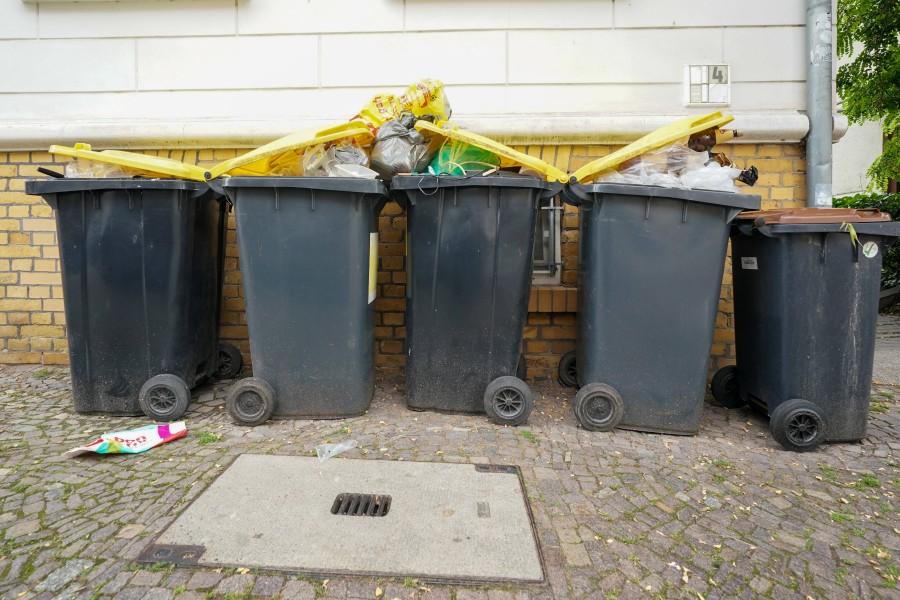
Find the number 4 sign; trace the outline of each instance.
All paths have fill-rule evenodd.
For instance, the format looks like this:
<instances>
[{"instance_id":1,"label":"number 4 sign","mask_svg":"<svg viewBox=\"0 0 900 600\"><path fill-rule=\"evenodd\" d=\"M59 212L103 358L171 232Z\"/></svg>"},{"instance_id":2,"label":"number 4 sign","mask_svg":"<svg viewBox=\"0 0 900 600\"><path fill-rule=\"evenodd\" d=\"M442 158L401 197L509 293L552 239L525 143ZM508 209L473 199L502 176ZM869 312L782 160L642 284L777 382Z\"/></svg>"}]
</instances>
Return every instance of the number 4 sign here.
<instances>
[{"instance_id":1,"label":"number 4 sign","mask_svg":"<svg viewBox=\"0 0 900 600\"><path fill-rule=\"evenodd\" d=\"M685 104L730 104L730 66L722 63L717 65L685 65Z\"/></svg>"}]
</instances>

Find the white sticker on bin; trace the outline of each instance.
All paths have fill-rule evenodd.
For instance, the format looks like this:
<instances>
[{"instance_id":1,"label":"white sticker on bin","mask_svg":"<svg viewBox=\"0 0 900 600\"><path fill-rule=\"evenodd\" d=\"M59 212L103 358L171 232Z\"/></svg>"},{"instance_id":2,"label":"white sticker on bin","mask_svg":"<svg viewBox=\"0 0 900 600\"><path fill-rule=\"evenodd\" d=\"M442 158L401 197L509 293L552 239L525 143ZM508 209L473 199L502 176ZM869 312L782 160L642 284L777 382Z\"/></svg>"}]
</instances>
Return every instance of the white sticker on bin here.
<instances>
[{"instance_id":1,"label":"white sticker on bin","mask_svg":"<svg viewBox=\"0 0 900 600\"><path fill-rule=\"evenodd\" d=\"M879 250L876 242L870 241L863 244L863 255L868 258L872 258L876 256Z\"/></svg>"},{"instance_id":2,"label":"white sticker on bin","mask_svg":"<svg viewBox=\"0 0 900 600\"><path fill-rule=\"evenodd\" d=\"M741 257L741 265L742 269L749 270L758 270L757 257Z\"/></svg>"},{"instance_id":3,"label":"white sticker on bin","mask_svg":"<svg viewBox=\"0 0 900 600\"><path fill-rule=\"evenodd\" d=\"M368 291L368 303L372 303L376 299L377 279L378 247L379 241L378 232L370 233L369 262Z\"/></svg>"}]
</instances>

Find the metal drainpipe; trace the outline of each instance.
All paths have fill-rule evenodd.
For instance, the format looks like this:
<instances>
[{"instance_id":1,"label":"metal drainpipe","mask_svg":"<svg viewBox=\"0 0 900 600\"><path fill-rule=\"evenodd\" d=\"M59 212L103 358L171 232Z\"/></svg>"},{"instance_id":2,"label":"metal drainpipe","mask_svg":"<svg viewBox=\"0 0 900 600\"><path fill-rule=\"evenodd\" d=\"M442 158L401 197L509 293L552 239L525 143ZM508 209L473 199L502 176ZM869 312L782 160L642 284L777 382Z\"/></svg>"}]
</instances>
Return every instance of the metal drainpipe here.
<instances>
[{"instance_id":1,"label":"metal drainpipe","mask_svg":"<svg viewBox=\"0 0 900 600\"><path fill-rule=\"evenodd\" d=\"M809 132L806 140L807 162L807 207L832 207L832 137L834 124L833 115L832 81L832 0L807 0L806 27L806 35L808 55L807 70L807 114L809 122Z\"/></svg>"}]
</instances>

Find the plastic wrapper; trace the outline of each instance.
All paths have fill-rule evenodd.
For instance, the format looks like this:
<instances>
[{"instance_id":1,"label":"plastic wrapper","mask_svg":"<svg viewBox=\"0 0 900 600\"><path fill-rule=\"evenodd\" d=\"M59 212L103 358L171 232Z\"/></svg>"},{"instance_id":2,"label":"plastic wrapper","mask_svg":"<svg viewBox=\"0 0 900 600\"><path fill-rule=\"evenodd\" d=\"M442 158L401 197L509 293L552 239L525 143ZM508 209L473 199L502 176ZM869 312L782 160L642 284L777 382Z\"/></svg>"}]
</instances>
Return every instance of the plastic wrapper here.
<instances>
[{"instance_id":1,"label":"plastic wrapper","mask_svg":"<svg viewBox=\"0 0 900 600\"><path fill-rule=\"evenodd\" d=\"M72 449L64 453L63 457L73 457L88 453L107 454L114 454L119 453L134 454L144 452L154 447L185 436L187 432L186 426L184 421L159 425L150 425L130 430L125 430L102 434L98 439L85 446Z\"/></svg>"},{"instance_id":2,"label":"plastic wrapper","mask_svg":"<svg viewBox=\"0 0 900 600\"><path fill-rule=\"evenodd\" d=\"M373 178L378 174L367 168L369 158L365 151L353 141L346 141L331 145L321 144L309 147L304 153L300 162L301 167L300 175L319 177L348 177L346 176Z\"/></svg>"},{"instance_id":3,"label":"plastic wrapper","mask_svg":"<svg viewBox=\"0 0 900 600\"><path fill-rule=\"evenodd\" d=\"M409 86L405 92L399 96L391 94L379 94L373 97L351 120L360 120L366 123L374 133L384 124L389 121L398 119L403 110L411 112L418 118L426 118L435 122L449 119L452 111L443 89L443 85L441 81L433 79L422 79Z\"/></svg>"},{"instance_id":4,"label":"plastic wrapper","mask_svg":"<svg viewBox=\"0 0 900 600\"><path fill-rule=\"evenodd\" d=\"M738 193L739 189L735 181L741 174L741 170L734 167L724 167L716 162L711 162L703 167L685 173L681 175L680 180L686 188L691 189L724 191Z\"/></svg>"},{"instance_id":5,"label":"plastic wrapper","mask_svg":"<svg viewBox=\"0 0 900 600\"><path fill-rule=\"evenodd\" d=\"M466 171L482 171L500 168L500 159L496 154L478 147L448 138L442 145L427 168L428 172L433 175L466 175Z\"/></svg>"},{"instance_id":6,"label":"plastic wrapper","mask_svg":"<svg viewBox=\"0 0 900 600\"><path fill-rule=\"evenodd\" d=\"M405 112L397 119L388 121L380 127L376 136L371 155L371 167L380 174L384 180L389 181L398 173L409 173L425 171L433 155L429 150L429 140L413 128L416 118L411 112Z\"/></svg>"},{"instance_id":7,"label":"plastic wrapper","mask_svg":"<svg viewBox=\"0 0 900 600\"><path fill-rule=\"evenodd\" d=\"M683 141L663 148L646 153L627 162L618 170L603 173L597 178L597 182L648 185L685 189L699 189L732 192L740 192L734 180L742 175L742 171L734 167L721 165L706 151L697 151L690 149Z\"/></svg>"},{"instance_id":8,"label":"plastic wrapper","mask_svg":"<svg viewBox=\"0 0 900 600\"><path fill-rule=\"evenodd\" d=\"M121 167L92 160L78 159L69 162L65 164L65 174L66 178L127 178L131 177Z\"/></svg>"},{"instance_id":9,"label":"plastic wrapper","mask_svg":"<svg viewBox=\"0 0 900 600\"><path fill-rule=\"evenodd\" d=\"M315 448L319 461L323 462L331 457L356 447L357 445L357 441L352 439L340 443L334 444L330 443L317 445Z\"/></svg>"}]
</instances>

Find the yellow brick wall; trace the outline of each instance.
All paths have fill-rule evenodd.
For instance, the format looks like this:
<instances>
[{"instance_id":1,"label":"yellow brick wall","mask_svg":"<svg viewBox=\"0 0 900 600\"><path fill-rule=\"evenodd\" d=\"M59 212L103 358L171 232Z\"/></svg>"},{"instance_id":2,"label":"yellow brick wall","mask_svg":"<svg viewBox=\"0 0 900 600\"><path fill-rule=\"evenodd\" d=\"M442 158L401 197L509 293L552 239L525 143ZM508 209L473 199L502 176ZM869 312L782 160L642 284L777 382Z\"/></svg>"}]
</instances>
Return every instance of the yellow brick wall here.
<instances>
[{"instance_id":1,"label":"yellow brick wall","mask_svg":"<svg viewBox=\"0 0 900 600\"><path fill-rule=\"evenodd\" d=\"M55 227L51 209L39 198L24 195L25 180L42 176L36 170L40 165L62 171L63 161L43 152L0 152L0 363L67 363L64 313ZM578 215L576 209L567 205L563 216L561 285L534 287L524 336L530 376L553 375L560 355L574 348L578 246ZM380 237L378 287L376 306L376 361L381 372L401 374L405 363L405 239L406 217L395 204L388 204L379 220ZM805 202L805 161L798 145L731 145L720 148L741 168L755 164L761 173L757 187L743 190L762 196L764 208L799 206ZM250 358L238 253L232 216L227 235L224 294L221 324L221 339L235 344ZM734 362L733 308L729 259L726 265L712 351L712 369ZM616 147L592 145L548 146L517 147L569 172L613 151ZM238 150L147 151L186 162L209 166L238 154Z\"/></svg>"}]
</instances>

